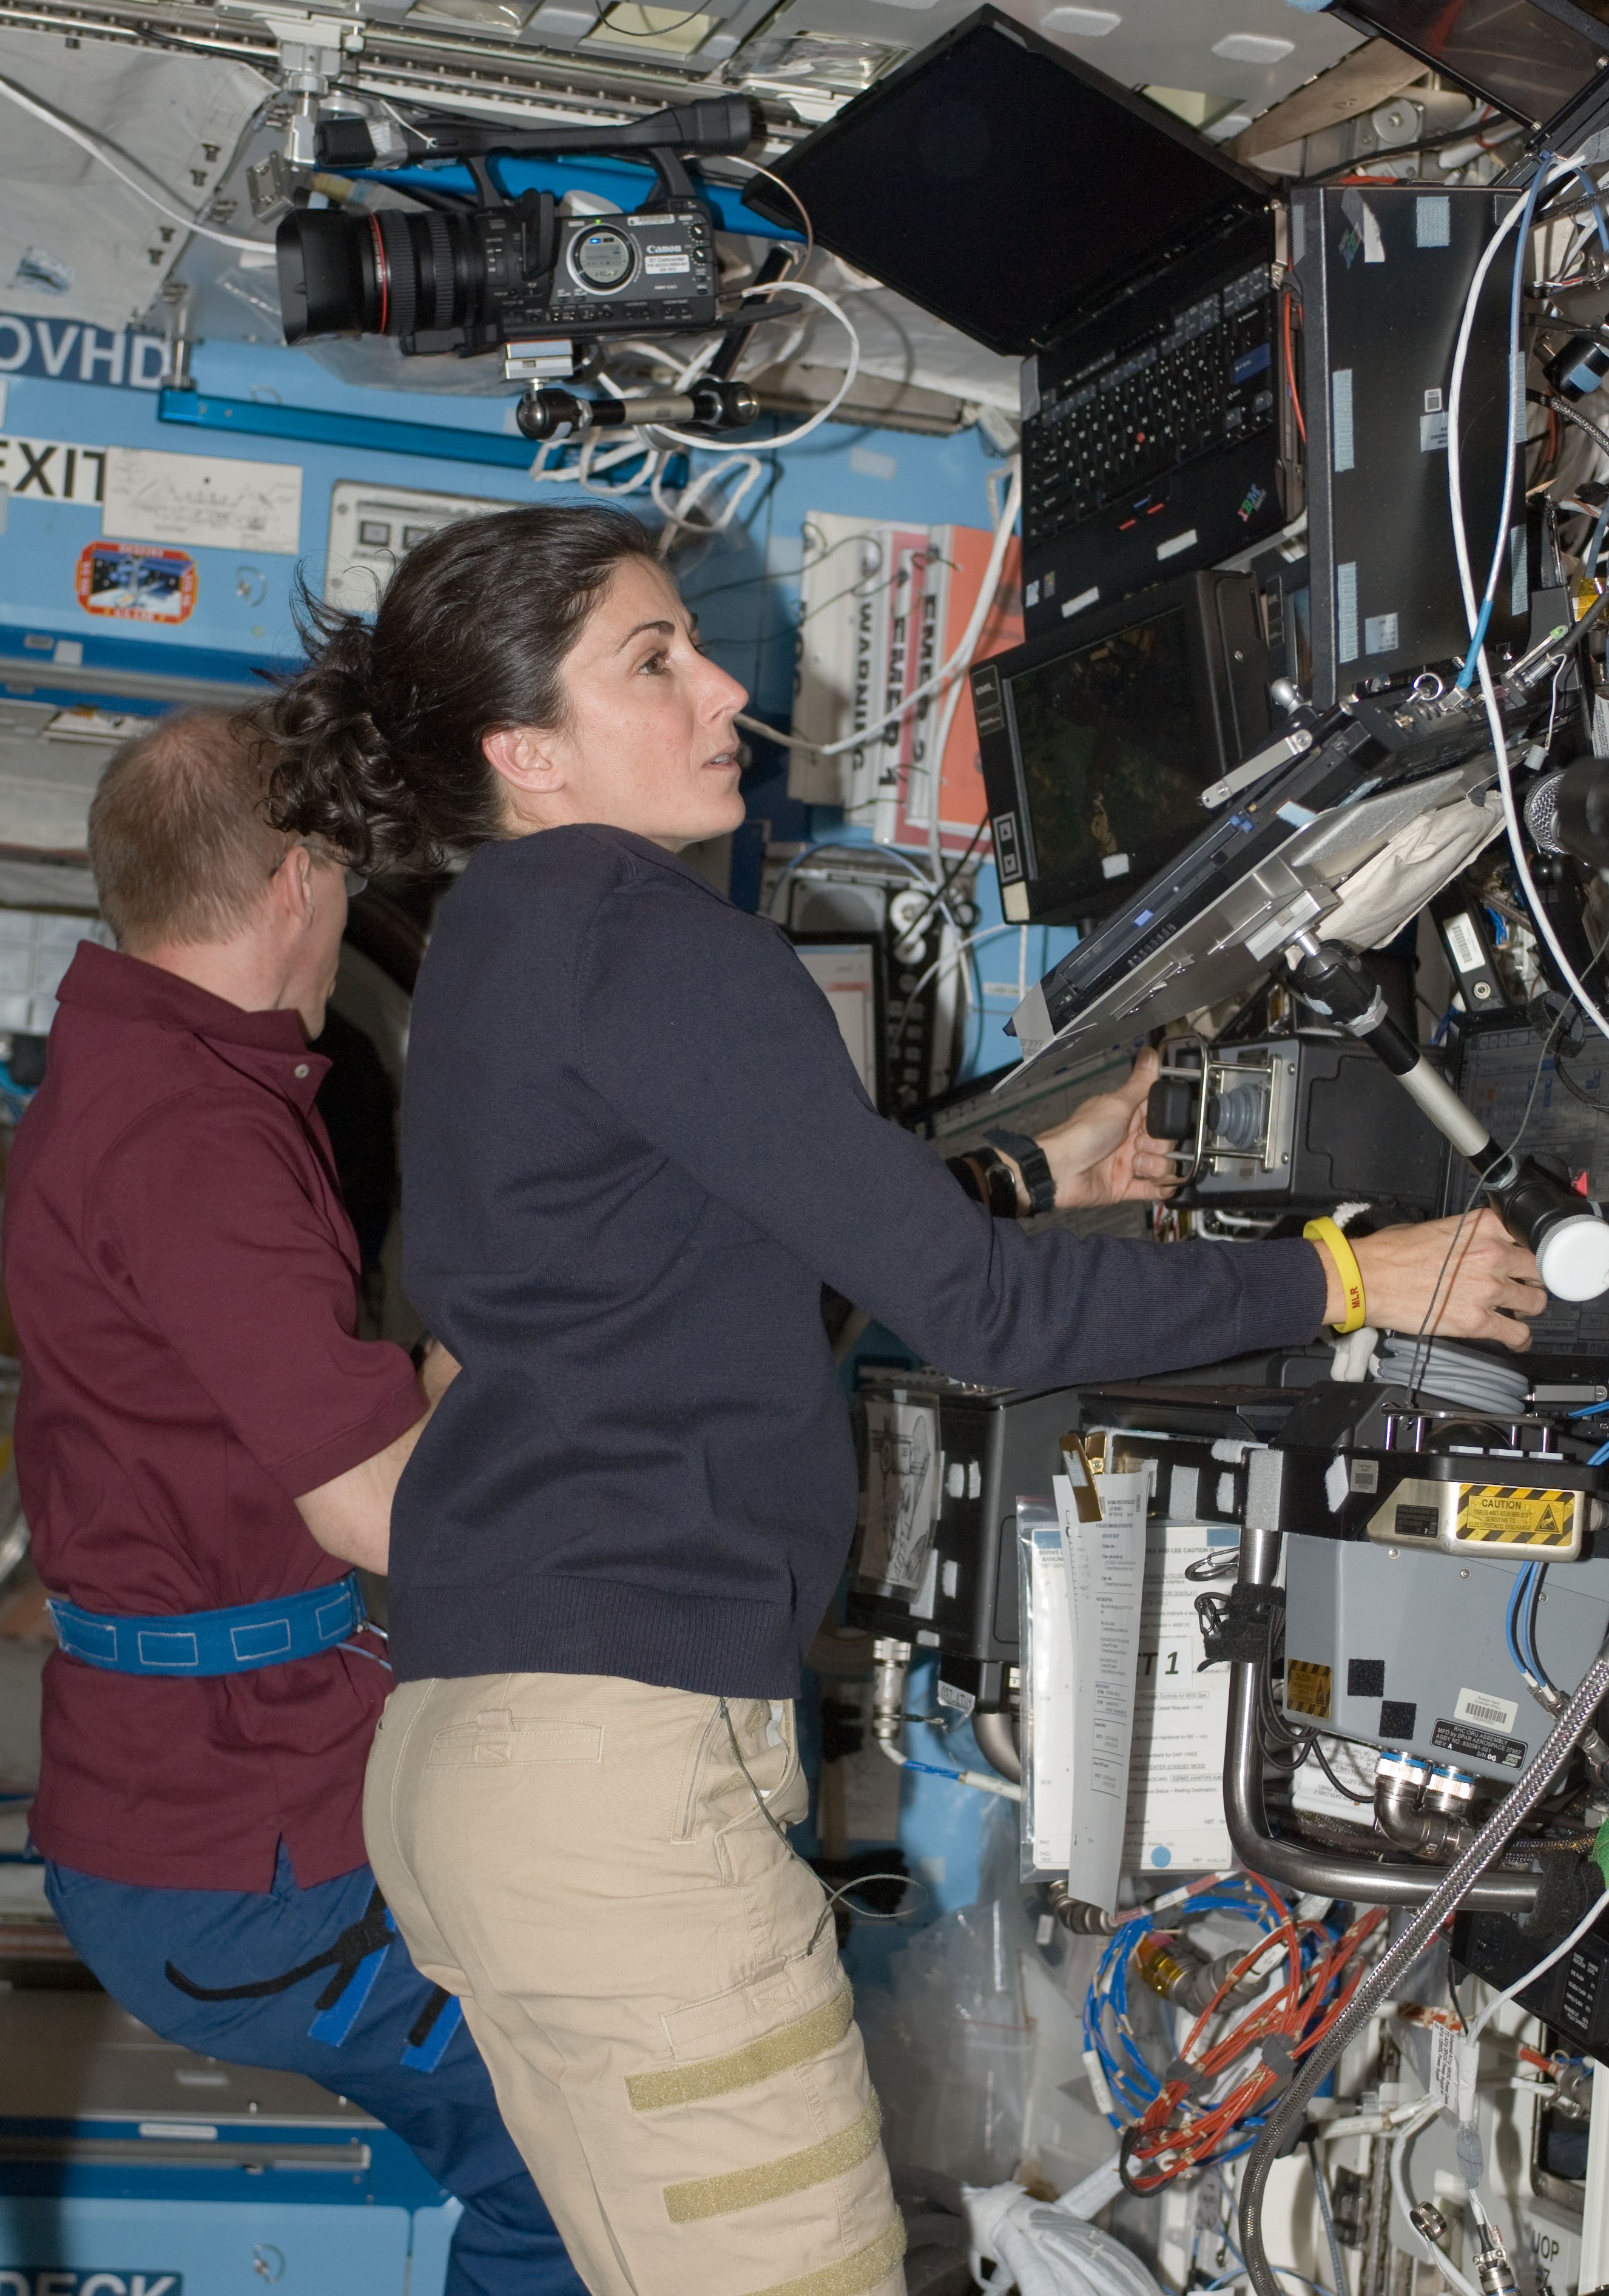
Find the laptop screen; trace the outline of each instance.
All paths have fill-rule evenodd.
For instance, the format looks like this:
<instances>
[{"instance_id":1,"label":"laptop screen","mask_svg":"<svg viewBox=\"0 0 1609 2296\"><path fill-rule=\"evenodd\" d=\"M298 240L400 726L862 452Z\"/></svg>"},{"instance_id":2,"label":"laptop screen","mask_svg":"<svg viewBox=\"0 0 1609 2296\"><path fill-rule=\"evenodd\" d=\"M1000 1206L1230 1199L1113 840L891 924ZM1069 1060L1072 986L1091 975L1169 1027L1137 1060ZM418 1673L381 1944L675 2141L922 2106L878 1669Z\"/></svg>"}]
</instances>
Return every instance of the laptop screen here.
<instances>
[{"instance_id":1,"label":"laptop screen","mask_svg":"<svg viewBox=\"0 0 1609 2296\"><path fill-rule=\"evenodd\" d=\"M1219 223L1262 210L1269 193L1182 123L986 6L774 163L810 213L818 242L997 352L1020 357L1046 347L1136 275L1151 272ZM747 193L749 203L781 219L793 219L787 202L761 181Z\"/></svg>"},{"instance_id":2,"label":"laptop screen","mask_svg":"<svg viewBox=\"0 0 1609 2296\"><path fill-rule=\"evenodd\" d=\"M1346 0L1334 13L1360 29L1383 34L1401 48L1424 60L1512 119L1539 125L1548 120L1589 82L1606 52L1609 21L1595 29L1594 19L1609 20L1609 0L1580 0L1562 12L1577 19L1573 24L1532 0Z\"/></svg>"},{"instance_id":3,"label":"laptop screen","mask_svg":"<svg viewBox=\"0 0 1609 2296\"><path fill-rule=\"evenodd\" d=\"M1038 876L1081 898L1088 914L1101 914L1130 884L1150 877L1197 834L1203 824L1200 791L1224 769L1213 741L1203 738L1190 658L1186 608L1178 606L1082 648L1016 673L1008 681L1019 747L1021 776Z\"/></svg>"}]
</instances>

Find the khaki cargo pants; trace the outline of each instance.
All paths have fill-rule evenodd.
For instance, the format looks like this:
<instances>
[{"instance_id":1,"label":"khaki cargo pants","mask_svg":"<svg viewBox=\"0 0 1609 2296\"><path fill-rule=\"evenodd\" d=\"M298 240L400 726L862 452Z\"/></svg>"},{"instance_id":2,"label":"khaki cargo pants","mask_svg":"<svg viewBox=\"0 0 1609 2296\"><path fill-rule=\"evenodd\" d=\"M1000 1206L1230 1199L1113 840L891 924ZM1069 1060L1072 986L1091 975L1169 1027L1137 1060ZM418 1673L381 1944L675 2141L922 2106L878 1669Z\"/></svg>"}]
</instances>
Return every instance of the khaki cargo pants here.
<instances>
[{"instance_id":1,"label":"khaki cargo pants","mask_svg":"<svg viewBox=\"0 0 1609 2296\"><path fill-rule=\"evenodd\" d=\"M878 2112L820 1884L772 1830L739 1763L718 1700L607 1677L515 1675L408 1683L388 1701L368 1768L364 1825L373 1866L418 1968L456 1996L491 2075L504 2117L593 2296L903 2296L903 2234L879 2139ZM736 1699L727 1708L743 1761L779 1822L797 1822L807 1808L791 1709Z\"/></svg>"}]
</instances>

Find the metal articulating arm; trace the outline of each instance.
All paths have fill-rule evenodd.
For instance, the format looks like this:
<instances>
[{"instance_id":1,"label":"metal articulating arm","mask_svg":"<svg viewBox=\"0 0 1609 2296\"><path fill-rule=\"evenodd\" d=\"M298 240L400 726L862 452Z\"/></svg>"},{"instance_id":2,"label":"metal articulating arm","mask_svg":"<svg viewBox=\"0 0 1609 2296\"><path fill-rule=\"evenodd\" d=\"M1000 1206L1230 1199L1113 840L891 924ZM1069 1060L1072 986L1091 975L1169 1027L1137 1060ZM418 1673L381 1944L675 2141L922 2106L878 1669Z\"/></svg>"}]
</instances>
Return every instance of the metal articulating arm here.
<instances>
[{"instance_id":1,"label":"metal articulating arm","mask_svg":"<svg viewBox=\"0 0 1609 2296\"><path fill-rule=\"evenodd\" d=\"M1428 1899L1445 1878L1445 1871L1422 1862L1411 1865L1352 1857L1271 1835L1264 1807L1261 1751L1258 1734L1257 1662L1243 1661L1232 1665L1224 1787L1228 1829L1236 1857L1251 1871L1300 1892L1372 1904L1417 1906ZM1525 1916L1533 1907L1541 1878L1536 1874L1499 1872L1488 1874L1472 1886L1463 1902L1468 1908ZM1241 1583L1273 1585L1279 1556L1279 1534L1247 1527L1242 1537Z\"/></svg>"}]
</instances>

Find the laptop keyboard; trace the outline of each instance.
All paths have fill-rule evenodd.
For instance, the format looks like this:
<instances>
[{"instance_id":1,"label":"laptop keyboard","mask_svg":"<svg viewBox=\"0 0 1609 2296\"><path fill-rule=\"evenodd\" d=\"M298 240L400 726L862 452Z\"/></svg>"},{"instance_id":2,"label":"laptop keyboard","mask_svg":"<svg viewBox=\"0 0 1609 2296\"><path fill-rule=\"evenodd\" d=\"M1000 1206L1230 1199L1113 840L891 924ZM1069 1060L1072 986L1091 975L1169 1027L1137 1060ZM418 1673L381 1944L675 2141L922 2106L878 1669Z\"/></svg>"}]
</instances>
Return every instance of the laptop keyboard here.
<instances>
[{"instance_id":1,"label":"laptop keyboard","mask_svg":"<svg viewBox=\"0 0 1609 2296\"><path fill-rule=\"evenodd\" d=\"M1164 504L1160 490L1154 505L1144 501L1146 486L1173 470L1271 428L1275 422L1277 300L1266 263L1175 314L1153 333L1118 353L1094 375L1087 360L1069 381L1043 390L1038 413L1024 425L1024 540L1042 543L1121 500L1133 504L1135 521Z\"/></svg>"}]
</instances>

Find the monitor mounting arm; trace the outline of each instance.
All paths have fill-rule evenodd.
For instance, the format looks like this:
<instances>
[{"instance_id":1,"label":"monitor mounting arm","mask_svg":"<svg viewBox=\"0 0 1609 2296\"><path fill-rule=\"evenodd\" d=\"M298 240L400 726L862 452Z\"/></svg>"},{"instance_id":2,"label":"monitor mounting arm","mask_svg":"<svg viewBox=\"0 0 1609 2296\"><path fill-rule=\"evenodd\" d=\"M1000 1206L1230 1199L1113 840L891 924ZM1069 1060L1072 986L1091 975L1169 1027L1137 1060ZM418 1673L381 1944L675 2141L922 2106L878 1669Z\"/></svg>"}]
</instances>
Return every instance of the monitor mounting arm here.
<instances>
[{"instance_id":1,"label":"monitor mounting arm","mask_svg":"<svg viewBox=\"0 0 1609 2296\"><path fill-rule=\"evenodd\" d=\"M1570 1301L1596 1298L1609 1289L1609 1227L1602 1210L1527 1154L1519 1156L1499 1145L1420 1049L1388 1014L1383 990L1356 954L1336 942L1322 942L1304 931L1286 953L1293 964L1295 993L1315 1011L1345 1029L1375 1053L1424 1114L1474 1169L1482 1189L1514 1237L1535 1253L1543 1282L1552 1295Z\"/></svg>"}]
</instances>

